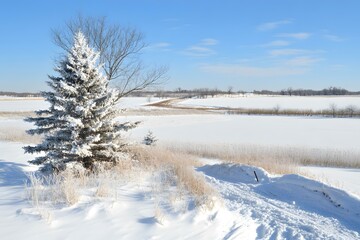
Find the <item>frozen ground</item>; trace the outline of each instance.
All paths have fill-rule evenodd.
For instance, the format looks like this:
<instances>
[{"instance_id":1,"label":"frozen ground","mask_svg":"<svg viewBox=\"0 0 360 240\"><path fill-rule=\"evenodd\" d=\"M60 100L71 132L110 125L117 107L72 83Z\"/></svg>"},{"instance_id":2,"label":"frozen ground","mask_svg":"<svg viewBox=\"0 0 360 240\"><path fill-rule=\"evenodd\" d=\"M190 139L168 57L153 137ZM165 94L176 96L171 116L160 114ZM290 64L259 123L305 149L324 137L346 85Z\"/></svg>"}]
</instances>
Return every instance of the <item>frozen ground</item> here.
<instances>
[{"instance_id":1,"label":"frozen ground","mask_svg":"<svg viewBox=\"0 0 360 240\"><path fill-rule=\"evenodd\" d=\"M271 109L278 107L281 109L303 109L320 110L329 109L331 104L335 104L339 108L344 108L350 105L360 108L360 96L313 96L309 97L295 96L272 96L250 95L236 95L233 97L226 97L222 96L218 97L201 99L198 98L188 99L178 103L178 105L196 107L196 106L211 107L227 107L234 108L257 109Z\"/></svg>"},{"instance_id":2,"label":"frozen ground","mask_svg":"<svg viewBox=\"0 0 360 240\"><path fill-rule=\"evenodd\" d=\"M163 205L157 205L156 200L150 196L151 182L146 181L146 175L138 178L139 182L123 184L119 186L117 199L83 199L78 203L69 207L56 205L51 208L38 208L31 205L25 197L24 183L27 177L24 173L35 170L26 163L27 156L22 155L21 144L16 143L0 142L0 219L1 239L104 239L267 239L358 239L360 235L360 200L345 192L297 175L271 176L261 169L248 166L221 164L214 164L209 159L205 165L196 170L203 175L211 185L218 190L222 200L218 201L212 211L190 208L182 212L175 212ZM255 181L254 171L256 172L260 182ZM161 209L160 217L156 210Z\"/></svg>"},{"instance_id":3,"label":"frozen ground","mask_svg":"<svg viewBox=\"0 0 360 240\"><path fill-rule=\"evenodd\" d=\"M81 198L80 202L72 206L54 206L50 208L33 207L26 198L24 183L27 179L26 173L37 169L26 163L32 157L24 155L22 149L23 143L0 141L0 225L1 239L119 239L360 239L360 228L359 171L355 169L342 169L307 167L303 169L322 181L347 191L340 190L316 181L296 175L273 176L261 169L255 167L224 164L210 160L204 160L204 166L196 169L199 174L203 174L212 187L218 190L220 198L213 210L207 211L189 206L183 211L174 211L152 196L152 177L140 174L138 181L119 184L116 198L105 198L90 199L85 196ZM175 142L215 144L250 144L337 149L348 151L359 151L358 138L360 123L357 119L308 118L300 117L228 115L211 114L205 115L133 116L121 117L120 120L143 120L142 124L128 135L139 142L150 129L161 142ZM0 117L0 135L9 135L32 127L20 119L15 119ZM39 101L21 101L9 106L9 101L0 102L0 111L31 111L39 108ZM146 98L124 100L122 107L138 109L148 102ZM254 175L255 170L260 180L256 182Z\"/></svg>"},{"instance_id":4,"label":"frozen ground","mask_svg":"<svg viewBox=\"0 0 360 240\"><path fill-rule=\"evenodd\" d=\"M8 111L17 112L24 112L33 111L41 109L47 109L50 105L42 99L38 98L13 98L9 97L5 98L4 97L0 97L0 112L10 112Z\"/></svg>"},{"instance_id":5,"label":"frozen ground","mask_svg":"<svg viewBox=\"0 0 360 240\"><path fill-rule=\"evenodd\" d=\"M143 121L140 125L129 133L129 137L140 142L150 129L161 142L178 142L200 144L253 144L267 146L288 146L335 149L339 150L360 151L358 140L358 133L360 133L360 121L357 119L335 118L297 117L275 116L261 116L205 114L203 115L175 115L153 116L128 116L120 117L119 120L124 121ZM27 123L20 119L0 118L0 136L6 134L13 134L17 132L23 132L33 126L29 123Z\"/></svg>"},{"instance_id":6,"label":"frozen ground","mask_svg":"<svg viewBox=\"0 0 360 240\"><path fill-rule=\"evenodd\" d=\"M6 97L0 96L0 112L18 111L24 112L33 111L41 109L46 109L50 106L47 102L40 98L16 98ZM118 105L120 109L121 108L138 109L143 107L143 105L156 102L164 99L157 98L153 97L148 98L146 97L125 97L127 98L122 98Z\"/></svg>"},{"instance_id":7,"label":"frozen ground","mask_svg":"<svg viewBox=\"0 0 360 240\"><path fill-rule=\"evenodd\" d=\"M156 116L129 116L121 118L127 121L142 121L142 124L131 132L131 137L138 140L142 139L148 130L152 131L159 141L171 141L191 143L222 144L250 144L265 145L306 147L317 148L326 148L350 150L359 150L358 137L358 133L360 133L360 121L357 119L333 118L301 117L271 116L224 115L213 114L215 115L180 115L164 116L160 117Z\"/></svg>"}]
</instances>

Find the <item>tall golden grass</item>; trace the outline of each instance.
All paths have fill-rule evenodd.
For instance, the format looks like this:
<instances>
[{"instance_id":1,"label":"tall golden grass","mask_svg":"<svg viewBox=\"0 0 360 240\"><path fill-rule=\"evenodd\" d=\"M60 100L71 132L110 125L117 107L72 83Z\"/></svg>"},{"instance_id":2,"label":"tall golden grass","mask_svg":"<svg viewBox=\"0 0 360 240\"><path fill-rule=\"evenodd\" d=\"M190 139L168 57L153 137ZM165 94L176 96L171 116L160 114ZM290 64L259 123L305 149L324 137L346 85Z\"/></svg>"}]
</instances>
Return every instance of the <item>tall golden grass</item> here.
<instances>
[{"instance_id":1,"label":"tall golden grass","mask_svg":"<svg viewBox=\"0 0 360 240\"><path fill-rule=\"evenodd\" d=\"M171 151L183 153L205 158L218 159L228 162L246 164L261 167L270 172L282 174L289 173L298 173L297 166L316 166L333 167L360 168L360 152L358 151L327 149L322 149L298 147L268 146L245 144L198 144L173 142L163 144L163 147Z\"/></svg>"},{"instance_id":2,"label":"tall golden grass","mask_svg":"<svg viewBox=\"0 0 360 240\"><path fill-rule=\"evenodd\" d=\"M150 177L149 179L154 181L151 185L156 186L160 191L153 191L155 199L166 194L170 196L168 200L170 205L174 198L179 199L188 199L185 201L191 201L198 207L210 209L214 206L214 202L218 196L215 190L208 185L202 175L194 170L194 166L200 165L194 158L188 155L179 153L173 153L167 150L155 147L139 146L131 146L131 155L124 155L124 159L115 165L105 164L96 165L95 169L91 172L83 168L80 164L75 164L60 173L54 173L46 176L42 175L30 175L27 187L29 200L36 206L49 203L54 204L59 204L72 205L78 202L82 194L92 188L92 198L116 198L119 185L137 181L141 175L146 175L153 176L158 175L162 178L156 178ZM164 193L164 191L172 191L172 193Z\"/></svg>"}]
</instances>

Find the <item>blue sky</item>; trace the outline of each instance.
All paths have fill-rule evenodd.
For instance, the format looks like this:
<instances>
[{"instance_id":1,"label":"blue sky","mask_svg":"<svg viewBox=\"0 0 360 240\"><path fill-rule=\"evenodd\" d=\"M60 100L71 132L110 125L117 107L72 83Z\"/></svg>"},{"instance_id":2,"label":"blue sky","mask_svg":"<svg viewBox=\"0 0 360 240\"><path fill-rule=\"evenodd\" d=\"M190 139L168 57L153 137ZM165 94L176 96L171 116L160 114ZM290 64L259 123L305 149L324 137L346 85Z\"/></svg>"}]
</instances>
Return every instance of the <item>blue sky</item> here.
<instances>
[{"instance_id":1,"label":"blue sky","mask_svg":"<svg viewBox=\"0 0 360 240\"><path fill-rule=\"evenodd\" d=\"M136 0L132 1L98 0L77 1L63 0L37 0L29 1L9 0L1 2L0 15L0 91L38 91L46 89L47 74L54 74L53 70L54 60L60 51L51 41L51 28L61 27L65 21L79 14L86 16L106 16L110 22L136 27L145 34L148 45L142 56L145 62L151 65L168 65L170 79L162 88L167 89L204 87L226 89L231 85L236 90L258 90L262 89L279 90L287 87L320 89L331 86L343 87L352 90L360 90L360 13L360 1L356 0L339 1L333 0L251 0L246 1L224 0L191 0Z\"/></svg>"}]
</instances>

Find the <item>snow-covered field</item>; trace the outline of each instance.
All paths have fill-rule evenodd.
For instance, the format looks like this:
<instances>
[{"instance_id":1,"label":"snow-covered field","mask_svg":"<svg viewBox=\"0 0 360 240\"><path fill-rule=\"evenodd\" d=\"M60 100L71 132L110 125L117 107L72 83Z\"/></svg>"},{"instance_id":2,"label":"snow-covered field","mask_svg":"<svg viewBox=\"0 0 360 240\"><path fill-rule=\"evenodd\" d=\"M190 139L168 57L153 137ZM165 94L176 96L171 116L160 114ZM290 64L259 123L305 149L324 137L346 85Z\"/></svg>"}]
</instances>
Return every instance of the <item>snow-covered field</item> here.
<instances>
[{"instance_id":1,"label":"snow-covered field","mask_svg":"<svg viewBox=\"0 0 360 240\"><path fill-rule=\"evenodd\" d=\"M134 139L141 140L148 130L151 130L160 141L169 141L193 143L220 144L257 144L261 145L311 147L312 148L326 148L350 150L355 149L359 150L358 137L358 133L360 133L360 119L332 118L298 117L276 116L261 116L204 114L204 115L176 115L157 117L159 116L128 116L121 118L127 121L142 121L141 125L130 133Z\"/></svg>"},{"instance_id":2,"label":"snow-covered field","mask_svg":"<svg viewBox=\"0 0 360 240\"><path fill-rule=\"evenodd\" d=\"M19 111L25 112L38 110L41 109L46 109L50 106L47 102L40 98L14 98L10 97L0 96L0 112ZM120 109L121 108L138 109L143 107L143 105L156 102L164 99L153 97L125 97L127 98L122 98L118 105Z\"/></svg>"},{"instance_id":3,"label":"snow-covered field","mask_svg":"<svg viewBox=\"0 0 360 240\"><path fill-rule=\"evenodd\" d=\"M187 206L181 211L176 211L153 195L154 183L151 176L140 173L135 180L121 183L117 188L116 198L89 198L86 194L81 197L79 202L70 206L56 205L44 208L35 207L28 201L24 183L27 179L27 173L37 169L27 163L31 156L23 154L22 146L26 143L0 140L0 239L117 239L360 239L360 171L356 169L346 169L307 167L300 169L315 176L316 181L297 175L271 175L262 169L250 166L225 164L211 159L202 159L203 166L196 168L197 173L203 175L208 183L219 193L213 209L209 210ZM319 149L335 149L352 152L360 152L358 137L360 130L360 123L359 119L304 117L260 116L207 114L189 115L133 116L119 117L120 120L130 121L141 120L142 124L129 134L129 139L140 142L149 129L159 140L159 145L164 142L195 144L207 144L211 146L217 144L254 144L266 146L283 146ZM16 101L0 101L0 111L30 111L46 107L46 103L38 100L18 100ZM0 136L15 134L31 127L20 119L13 119L0 116ZM119 108L146 109L147 98L126 98ZM357 97L350 97L344 105L359 104ZM308 106L327 108L330 102L318 104L314 102ZM215 98L221 100L212 106L227 106L224 102L234 100ZM273 103L267 103L258 108L274 107ZM299 106L307 106L306 101L302 100ZM254 170L259 178L259 182L255 181ZM153 97L150 101L159 101ZM340 101L335 103L340 107Z\"/></svg>"},{"instance_id":4,"label":"snow-covered field","mask_svg":"<svg viewBox=\"0 0 360 240\"><path fill-rule=\"evenodd\" d=\"M11 112L9 111L16 112L24 112L33 111L41 109L47 109L50 105L42 99L40 98L33 98L29 99L25 98L13 98L9 97L5 98L0 96L0 112Z\"/></svg>"},{"instance_id":5,"label":"snow-covered field","mask_svg":"<svg viewBox=\"0 0 360 240\"><path fill-rule=\"evenodd\" d=\"M329 109L333 103L338 108L345 108L349 106L354 106L360 109L360 96L313 96L309 97L295 96L272 96L250 95L236 95L233 97L219 97L199 99L200 98L187 99L179 103L177 105L194 107L198 106L207 107L227 107L234 108L257 109L271 109L276 108L283 109L322 110Z\"/></svg>"},{"instance_id":6,"label":"snow-covered field","mask_svg":"<svg viewBox=\"0 0 360 240\"><path fill-rule=\"evenodd\" d=\"M51 208L36 208L27 201L24 187L25 173L35 169L28 166L26 160L28 156L24 156L21 151L22 144L0 142L0 227L3 239L77 239L81 238L92 239L106 238L111 239L356 239L360 237L360 199L350 195L345 192L296 175L273 176L260 169L254 167L224 164L212 164L210 160L196 170L203 174L211 185L218 190L222 200L217 203L212 210L189 208L182 212L173 212L169 207L159 204L151 195L151 182L143 182L140 177L137 182L119 185L117 198L89 200L84 198L72 206L55 206ZM256 171L259 181L257 183L252 171ZM21 232L17 229L21 225ZM160 208L161 212L156 211Z\"/></svg>"}]
</instances>

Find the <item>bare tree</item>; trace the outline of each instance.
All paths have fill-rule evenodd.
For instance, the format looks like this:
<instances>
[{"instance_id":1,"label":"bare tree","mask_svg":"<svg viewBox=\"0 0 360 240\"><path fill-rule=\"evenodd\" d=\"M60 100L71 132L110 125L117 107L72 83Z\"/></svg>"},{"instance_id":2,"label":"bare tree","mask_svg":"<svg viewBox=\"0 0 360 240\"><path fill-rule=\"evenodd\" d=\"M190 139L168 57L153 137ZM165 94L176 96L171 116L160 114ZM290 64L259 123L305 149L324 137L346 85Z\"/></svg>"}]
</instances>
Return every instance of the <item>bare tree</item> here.
<instances>
[{"instance_id":1,"label":"bare tree","mask_svg":"<svg viewBox=\"0 0 360 240\"><path fill-rule=\"evenodd\" d=\"M109 81L114 80L114 85L120 90L119 98L120 98L132 92L137 91L158 83L164 80L167 69L166 67L158 67L149 69L145 67L140 58L141 51L147 46L144 40L144 36L141 32L134 28L126 27L116 24L109 24L104 17L95 18L93 17L85 17L79 16L67 22L63 28L55 29L52 30L53 40L55 44L67 52L72 48L74 35L80 30L88 40L90 46L96 49L100 54L99 60L103 65L103 70Z\"/></svg>"},{"instance_id":2,"label":"bare tree","mask_svg":"<svg viewBox=\"0 0 360 240\"><path fill-rule=\"evenodd\" d=\"M336 117L337 109L337 108L336 104L332 103L329 105L330 111L333 117Z\"/></svg>"},{"instance_id":3,"label":"bare tree","mask_svg":"<svg viewBox=\"0 0 360 240\"><path fill-rule=\"evenodd\" d=\"M349 115L350 117L354 117L353 116L357 109L357 107L353 105L348 105L350 106L347 106L345 110Z\"/></svg>"},{"instance_id":4,"label":"bare tree","mask_svg":"<svg viewBox=\"0 0 360 240\"><path fill-rule=\"evenodd\" d=\"M290 97L291 95L292 97L293 91L293 90L290 86L287 90L287 91Z\"/></svg>"}]
</instances>

